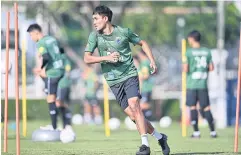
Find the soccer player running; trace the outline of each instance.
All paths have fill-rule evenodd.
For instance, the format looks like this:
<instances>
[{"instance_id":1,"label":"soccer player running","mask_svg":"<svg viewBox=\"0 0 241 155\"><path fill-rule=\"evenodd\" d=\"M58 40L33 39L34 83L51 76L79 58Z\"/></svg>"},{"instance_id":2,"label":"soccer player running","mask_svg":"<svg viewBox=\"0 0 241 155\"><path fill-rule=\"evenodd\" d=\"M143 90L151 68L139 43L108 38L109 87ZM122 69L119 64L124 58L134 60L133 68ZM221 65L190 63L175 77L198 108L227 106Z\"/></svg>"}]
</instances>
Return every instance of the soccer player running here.
<instances>
[{"instance_id":1,"label":"soccer player running","mask_svg":"<svg viewBox=\"0 0 241 155\"><path fill-rule=\"evenodd\" d=\"M151 51L146 41L140 39L138 35L134 33L128 28L124 28L111 24L112 15L112 11L108 7L104 6L97 6L93 12L93 25L97 31L92 32L89 36L88 42L85 49L84 61L88 64L97 63L101 63L102 71L107 82L121 107L124 111L136 124L139 132L141 136L142 145L136 153L136 155L150 155L150 150L147 133L148 133L155 137L158 141L162 149L164 155L169 155L170 149L167 143L167 135L158 133L153 127L148 120L146 120L140 107L140 99L141 97L139 89L139 83L137 70L134 65L131 51L129 43L136 45L140 45L142 49L147 55L150 61L150 66L152 69L154 74L157 70L156 64ZM98 48L99 54L101 56L96 56L92 55L96 48Z\"/></svg>"},{"instance_id":2,"label":"soccer player running","mask_svg":"<svg viewBox=\"0 0 241 155\"><path fill-rule=\"evenodd\" d=\"M143 51L139 51L141 52L138 52L138 57L140 61L140 72L139 76L141 81L141 95L142 97L140 101L140 106L146 119L151 120L152 114L151 107L150 105L152 92L153 84L152 80L150 76L151 73L150 62L147 57Z\"/></svg>"},{"instance_id":3,"label":"soccer player running","mask_svg":"<svg viewBox=\"0 0 241 155\"><path fill-rule=\"evenodd\" d=\"M45 80L48 92L47 97L47 102L49 106L49 111L51 118L52 125L52 129L55 130L57 127L57 120L58 110L55 103L58 84L60 79L63 77L65 71L64 70L64 65L61 54L59 50L59 47L55 38L51 36L45 36L43 35L41 27L37 24L33 24L28 27L27 32L29 32L31 39L37 43L38 53L39 57L39 65L35 70L36 73L43 77L46 69L46 80Z\"/></svg>"},{"instance_id":4,"label":"soccer player running","mask_svg":"<svg viewBox=\"0 0 241 155\"><path fill-rule=\"evenodd\" d=\"M101 110L96 94L98 86L98 77L95 72L94 69L90 68L91 66L92 65L88 65L88 67L86 67L83 78L84 78L85 84L85 91L84 110L84 119L85 123L89 124L93 124L94 123L98 125L102 124L103 120L101 114ZM92 114L93 112L93 116L92 118Z\"/></svg>"},{"instance_id":5,"label":"soccer player running","mask_svg":"<svg viewBox=\"0 0 241 155\"><path fill-rule=\"evenodd\" d=\"M63 127L64 128L72 129L71 124L72 113L71 112L69 108L70 96L71 79L70 78L71 64L65 53L63 48L60 48L60 52L64 63L65 73L64 75L60 80L58 84L57 92L56 105L60 112L62 113Z\"/></svg>"},{"instance_id":6,"label":"soccer player running","mask_svg":"<svg viewBox=\"0 0 241 155\"><path fill-rule=\"evenodd\" d=\"M216 138L217 136L214 125L214 120L211 112L208 93L207 82L208 76L208 72L214 70L214 66L212 62L212 58L210 50L208 48L202 47L200 46L201 35L198 31L194 30L195 31L190 32L188 36L188 42L191 47L192 48L187 49L186 54L186 59L183 65L183 71L187 73L187 100L186 104L190 107L191 113L191 124L193 125L194 131L191 137L194 138L200 138L200 132L198 126L198 112L196 106L197 102L199 102L200 106L200 107L203 112L204 117L207 119L209 125L210 131L210 135L212 138Z\"/></svg>"}]
</instances>

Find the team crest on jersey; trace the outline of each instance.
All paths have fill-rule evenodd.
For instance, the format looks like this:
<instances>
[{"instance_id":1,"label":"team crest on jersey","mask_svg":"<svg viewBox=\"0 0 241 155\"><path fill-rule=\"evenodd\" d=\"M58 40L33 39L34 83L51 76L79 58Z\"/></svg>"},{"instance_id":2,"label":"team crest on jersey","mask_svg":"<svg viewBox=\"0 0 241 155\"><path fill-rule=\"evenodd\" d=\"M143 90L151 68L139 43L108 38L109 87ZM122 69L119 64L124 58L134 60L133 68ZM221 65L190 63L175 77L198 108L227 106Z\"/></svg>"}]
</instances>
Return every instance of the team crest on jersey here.
<instances>
[{"instance_id":1,"label":"team crest on jersey","mask_svg":"<svg viewBox=\"0 0 241 155\"><path fill-rule=\"evenodd\" d=\"M116 43L119 44L121 43L121 37L116 37Z\"/></svg>"},{"instance_id":2,"label":"team crest on jersey","mask_svg":"<svg viewBox=\"0 0 241 155\"><path fill-rule=\"evenodd\" d=\"M38 51L40 51L38 52L42 54L44 51L44 47L39 47Z\"/></svg>"},{"instance_id":3,"label":"team crest on jersey","mask_svg":"<svg viewBox=\"0 0 241 155\"><path fill-rule=\"evenodd\" d=\"M65 66L65 71L70 71L71 70L71 66L69 64Z\"/></svg>"}]
</instances>

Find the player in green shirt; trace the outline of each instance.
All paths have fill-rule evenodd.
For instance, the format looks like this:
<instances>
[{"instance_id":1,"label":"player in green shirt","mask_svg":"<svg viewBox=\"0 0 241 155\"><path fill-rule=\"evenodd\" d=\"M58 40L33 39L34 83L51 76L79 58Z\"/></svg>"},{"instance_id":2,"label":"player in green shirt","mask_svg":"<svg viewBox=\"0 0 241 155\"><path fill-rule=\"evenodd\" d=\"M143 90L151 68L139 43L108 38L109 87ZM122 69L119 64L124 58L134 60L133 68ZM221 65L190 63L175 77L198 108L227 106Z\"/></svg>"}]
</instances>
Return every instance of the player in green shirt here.
<instances>
[{"instance_id":1,"label":"player in green shirt","mask_svg":"<svg viewBox=\"0 0 241 155\"><path fill-rule=\"evenodd\" d=\"M96 94L98 86L98 77L95 72L91 67L91 65L88 65L88 67L86 67L84 72L83 74L83 78L85 82L85 91L84 110L84 119L85 123L90 124L94 123L93 122L98 125L102 124L103 120L101 115L101 111L100 104L98 101ZM92 116L93 113L93 118Z\"/></svg>"},{"instance_id":2,"label":"player in green shirt","mask_svg":"<svg viewBox=\"0 0 241 155\"><path fill-rule=\"evenodd\" d=\"M71 64L65 53L63 48L60 48L60 52L63 60L64 62L65 73L63 77L60 80L58 84L57 95L57 97L56 104L61 113L62 113L63 125L64 128L71 128L71 119L72 115L70 110L69 107L70 98L69 98L71 86L70 72L71 70Z\"/></svg>"},{"instance_id":3,"label":"player in green shirt","mask_svg":"<svg viewBox=\"0 0 241 155\"><path fill-rule=\"evenodd\" d=\"M170 151L169 147L167 143L167 137L165 134L161 134L156 131L148 120L146 120L140 107L140 99L141 97L139 87L139 82L137 70L133 62L132 54L129 43L136 45L140 45L145 53L146 53L150 61L150 66L152 69L154 74L157 70L156 64L151 51L147 43L143 40L141 40L139 36L131 31L129 28L125 28L111 24L112 16L112 11L108 7L104 6L99 6L94 9L93 14L93 25L97 31L90 33L89 37L88 42L85 49L84 61L88 64L101 63L102 71L106 80L117 100L120 105L124 111L136 124L141 137L142 144L139 150L136 154L139 155L150 155L150 149L147 134L148 133L154 136L158 141L161 147L164 154L168 155ZM93 53L97 47L100 56L94 56Z\"/></svg>"},{"instance_id":4,"label":"player in green shirt","mask_svg":"<svg viewBox=\"0 0 241 155\"><path fill-rule=\"evenodd\" d=\"M45 69L46 73L45 84L47 87L48 92L47 98L47 102L49 106L49 111L51 118L52 124L52 128L55 130L57 127L57 120L58 110L55 103L58 84L60 79L61 79L64 74L64 66L60 51L59 52L59 47L55 38L51 36L45 36L43 35L41 27L37 24L33 24L28 27L27 32L29 32L31 39L37 43L38 52L39 58L38 56L39 60L40 63L35 70L35 72L39 74L41 76Z\"/></svg>"},{"instance_id":5,"label":"player in green shirt","mask_svg":"<svg viewBox=\"0 0 241 155\"><path fill-rule=\"evenodd\" d=\"M198 31L194 30L194 31L190 32L188 36L188 42L191 47L192 48L187 49L186 54L185 61L183 65L183 71L187 73L187 90L186 103L188 107L189 105L191 112L191 124L193 125L194 131L192 135L193 138L200 138L200 132L198 128L198 114L196 105L198 101L205 118L207 119L210 129L210 136L216 139L217 135L217 134L214 127L214 121L210 108L207 83L208 76L208 72L214 70L214 66L212 62L212 58L210 50L208 48L202 47L200 46L201 35Z\"/></svg>"},{"instance_id":6,"label":"player in green shirt","mask_svg":"<svg viewBox=\"0 0 241 155\"><path fill-rule=\"evenodd\" d=\"M140 105L145 117L149 120L151 120L152 114L151 107L150 105L152 92L153 84L152 77L150 76L151 74L151 69L149 64L150 64L149 60L148 59L143 51L139 51L141 52L138 52L138 57L140 61L140 73L139 75L141 83L141 92L142 98L140 102L141 103Z\"/></svg>"}]
</instances>

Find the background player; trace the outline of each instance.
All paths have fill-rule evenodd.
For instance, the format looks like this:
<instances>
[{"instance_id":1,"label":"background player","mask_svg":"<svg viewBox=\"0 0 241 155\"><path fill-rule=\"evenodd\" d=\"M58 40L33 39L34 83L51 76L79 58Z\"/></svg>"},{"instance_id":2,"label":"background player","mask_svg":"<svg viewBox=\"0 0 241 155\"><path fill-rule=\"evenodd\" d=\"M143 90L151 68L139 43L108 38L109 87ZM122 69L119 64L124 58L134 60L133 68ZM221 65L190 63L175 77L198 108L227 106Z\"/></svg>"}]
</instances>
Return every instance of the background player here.
<instances>
[{"instance_id":1,"label":"background player","mask_svg":"<svg viewBox=\"0 0 241 155\"><path fill-rule=\"evenodd\" d=\"M35 70L35 72L41 76L44 74L46 69L46 78L48 94L47 97L47 102L49 106L49 112L51 117L52 127L55 130L57 127L57 120L58 110L55 103L58 84L60 79L61 79L64 74L64 65L61 54L59 50L59 47L55 38L51 36L45 36L43 35L41 27L37 24L33 24L28 27L27 32L29 32L31 39L37 43L38 52L39 56L39 65Z\"/></svg>"},{"instance_id":2,"label":"background player","mask_svg":"<svg viewBox=\"0 0 241 155\"><path fill-rule=\"evenodd\" d=\"M101 109L96 95L98 86L98 78L94 70L94 69L91 68L91 65L88 65L88 68L87 66L83 75L83 79L85 80L85 92L84 111L84 119L85 123L89 124L93 124L94 123L98 125L102 124L103 121L101 113ZM92 116L93 113L93 118Z\"/></svg>"},{"instance_id":3,"label":"background player","mask_svg":"<svg viewBox=\"0 0 241 155\"><path fill-rule=\"evenodd\" d=\"M65 53L63 48L60 48L60 52L63 60L64 61L65 73L63 77L61 79L58 84L57 97L56 101L56 105L61 113L62 113L63 124L63 128L67 128L65 127L71 128L71 119L72 115L70 109L69 110L70 99L71 81L70 77L71 65L71 64Z\"/></svg>"},{"instance_id":4,"label":"background player","mask_svg":"<svg viewBox=\"0 0 241 155\"><path fill-rule=\"evenodd\" d=\"M186 54L186 59L184 64L183 65L183 71L188 73L187 74L187 106L189 106L191 111L191 124L193 125L194 131L192 135L193 138L200 138L200 132L198 126L198 114L196 105L198 101L201 109L203 112L204 117L207 119L210 129L210 136L216 139L217 135L217 134L214 127L214 122L210 107L208 92L207 82L208 76L208 72L214 70L214 67L212 62L212 58L210 50L200 45L201 35L198 31L194 30L194 31L190 32L188 36L188 42L191 47L192 48L187 49Z\"/></svg>"},{"instance_id":5,"label":"background player","mask_svg":"<svg viewBox=\"0 0 241 155\"><path fill-rule=\"evenodd\" d=\"M142 110L145 117L149 120L151 120L152 114L150 102L151 102L151 97L152 93L153 83L151 76L150 77L151 73L150 62L144 52L141 50L142 51L138 52L138 56L140 63L140 72L139 77L141 85L140 84L141 93L142 99L141 97L140 104L141 102L140 106Z\"/></svg>"}]
</instances>

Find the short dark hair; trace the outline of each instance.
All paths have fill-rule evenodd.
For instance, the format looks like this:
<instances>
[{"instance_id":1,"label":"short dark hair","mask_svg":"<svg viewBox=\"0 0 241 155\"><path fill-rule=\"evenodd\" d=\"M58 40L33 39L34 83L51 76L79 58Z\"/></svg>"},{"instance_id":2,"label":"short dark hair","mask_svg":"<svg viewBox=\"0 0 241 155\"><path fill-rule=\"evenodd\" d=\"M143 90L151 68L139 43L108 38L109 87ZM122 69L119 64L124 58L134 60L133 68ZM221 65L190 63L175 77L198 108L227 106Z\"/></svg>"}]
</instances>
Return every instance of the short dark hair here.
<instances>
[{"instance_id":1,"label":"short dark hair","mask_svg":"<svg viewBox=\"0 0 241 155\"><path fill-rule=\"evenodd\" d=\"M190 37L194 39L195 41L200 42L201 38L201 35L199 31L195 30L191 31L188 35L188 37Z\"/></svg>"},{"instance_id":2,"label":"short dark hair","mask_svg":"<svg viewBox=\"0 0 241 155\"><path fill-rule=\"evenodd\" d=\"M64 48L63 47L59 47L61 48L59 49L61 54L65 53Z\"/></svg>"},{"instance_id":3,"label":"short dark hair","mask_svg":"<svg viewBox=\"0 0 241 155\"><path fill-rule=\"evenodd\" d=\"M41 26L36 23L34 24L32 24L28 27L27 32L31 32L35 30L40 31L38 32L42 32L42 30Z\"/></svg>"},{"instance_id":4,"label":"short dark hair","mask_svg":"<svg viewBox=\"0 0 241 155\"><path fill-rule=\"evenodd\" d=\"M108 6L101 5L99 6L98 6L94 9L93 14L94 15L95 14L104 15L102 16L107 16L108 17L108 21L111 22L113 13L110 9L111 8L106 7Z\"/></svg>"}]
</instances>

